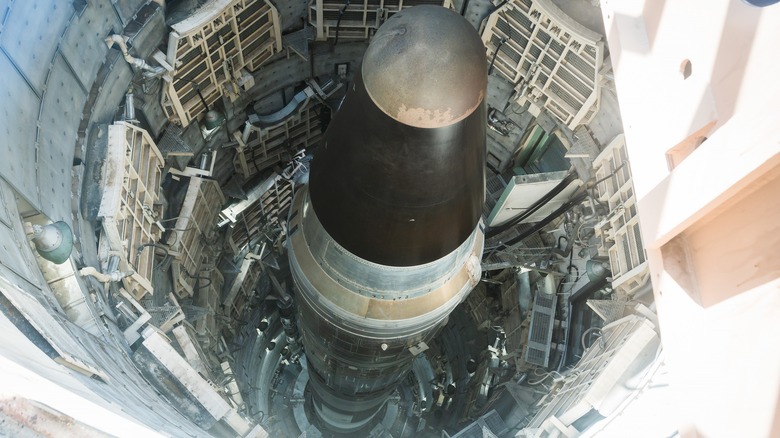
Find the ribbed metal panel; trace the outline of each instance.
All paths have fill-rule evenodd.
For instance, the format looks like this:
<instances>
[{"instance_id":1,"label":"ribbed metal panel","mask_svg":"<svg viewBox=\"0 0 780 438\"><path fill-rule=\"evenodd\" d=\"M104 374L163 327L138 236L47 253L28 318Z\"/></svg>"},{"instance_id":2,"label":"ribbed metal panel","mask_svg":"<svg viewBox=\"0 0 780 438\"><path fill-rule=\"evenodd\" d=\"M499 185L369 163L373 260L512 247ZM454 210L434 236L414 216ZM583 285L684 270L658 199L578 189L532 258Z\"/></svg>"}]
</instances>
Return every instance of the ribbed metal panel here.
<instances>
[{"instance_id":1,"label":"ribbed metal panel","mask_svg":"<svg viewBox=\"0 0 780 438\"><path fill-rule=\"evenodd\" d=\"M654 360L659 343L655 325L643 316L631 315L603 327L600 340L587 349L573 371L567 374L561 383L526 427L525 431L534 431L532 435L526 433L524 436L548 436L548 432L558 427L550 419L554 417L557 423L569 426L593 410L600 410L613 389L625 384L630 374L625 374L625 370L639 370Z\"/></svg>"},{"instance_id":2,"label":"ribbed metal panel","mask_svg":"<svg viewBox=\"0 0 780 438\"><path fill-rule=\"evenodd\" d=\"M587 300L586 303L597 315L603 319L605 324L608 324L621 318L625 312L626 308L626 301L622 300Z\"/></svg>"},{"instance_id":3,"label":"ribbed metal panel","mask_svg":"<svg viewBox=\"0 0 780 438\"><path fill-rule=\"evenodd\" d=\"M495 435L500 436L507 432L509 430L506 424L501 417L495 410L492 410L481 418L485 424Z\"/></svg>"},{"instance_id":4,"label":"ribbed metal panel","mask_svg":"<svg viewBox=\"0 0 780 438\"><path fill-rule=\"evenodd\" d=\"M158 145L158 148L165 158L172 155L186 155L191 156L193 152L189 145L182 139L182 128L178 125L170 123Z\"/></svg>"},{"instance_id":5,"label":"ribbed metal panel","mask_svg":"<svg viewBox=\"0 0 780 438\"><path fill-rule=\"evenodd\" d=\"M501 417L495 410L491 410L491 411L479 418L473 423L451 437L454 438L489 438L501 436L510 430L509 429Z\"/></svg>"},{"instance_id":6,"label":"ribbed metal panel","mask_svg":"<svg viewBox=\"0 0 780 438\"><path fill-rule=\"evenodd\" d=\"M547 367L549 361L555 312L555 308L557 301L557 294L547 295L537 291L534 301L531 317L528 342L526 347L525 356L525 361L538 366Z\"/></svg>"},{"instance_id":7,"label":"ribbed metal panel","mask_svg":"<svg viewBox=\"0 0 780 438\"><path fill-rule=\"evenodd\" d=\"M491 178L487 179L486 184L486 191L485 208L483 209L490 213L496 204L498 199L503 192L507 184L504 179L501 175L496 175Z\"/></svg>"}]
</instances>

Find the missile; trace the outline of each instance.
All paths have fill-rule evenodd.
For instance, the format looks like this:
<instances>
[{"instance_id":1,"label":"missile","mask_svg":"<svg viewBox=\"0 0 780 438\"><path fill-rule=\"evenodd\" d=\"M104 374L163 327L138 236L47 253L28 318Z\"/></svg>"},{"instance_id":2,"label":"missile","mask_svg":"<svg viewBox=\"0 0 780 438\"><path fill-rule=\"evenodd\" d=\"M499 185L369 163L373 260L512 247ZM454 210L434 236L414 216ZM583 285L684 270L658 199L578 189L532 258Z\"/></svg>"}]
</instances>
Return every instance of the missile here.
<instances>
[{"instance_id":1,"label":"missile","mask_svg":"<svg viewBox=\"0 0 780 438\"><path fill-rule=\"evenodd\" d=\"M484 47L475 29L460 15L443 7L422 5L400 11L385 22L374 35L360 67L313 160L308 185L297 191L289 217L288 254L297 297L298 322L306 357L311 391L310 407L320 428L340 435L369 428L391 394L410 371L413 361L446 323L449 314L468 294L481 278L480 262L484 240L481 214L484 198L485 139L487 66Z\"/></svg>"}]
</instances>

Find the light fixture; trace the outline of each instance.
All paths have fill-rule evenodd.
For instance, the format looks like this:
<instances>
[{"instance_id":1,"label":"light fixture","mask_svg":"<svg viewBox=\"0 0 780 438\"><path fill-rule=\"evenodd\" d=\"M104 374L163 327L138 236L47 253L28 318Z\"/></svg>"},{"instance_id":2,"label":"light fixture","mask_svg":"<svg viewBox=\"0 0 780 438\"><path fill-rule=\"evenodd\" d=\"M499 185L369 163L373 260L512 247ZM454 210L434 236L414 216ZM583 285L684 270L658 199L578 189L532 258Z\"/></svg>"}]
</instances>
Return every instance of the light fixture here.
<instances>
[{"instance_id":1,"label":"light fixture","mask_svg":"<svg viewBox=\"0 0 780 438\"><path fill-rule=\"evenodd\" d=\"M223 114L215 110L208 110L205 116L204 121L204 125L201 129L201 134L205 140L209 140L220 127L224 124L226 119Z\"/></svg>"},{"instance_id":2,"label":"light fixture","mask_svg":"<svg viewBox=\"0 0 780 438\"><path fill-rule=\"evenodd\" d=\"M226 119L224 115L218 111L210 108L201 91L198 83L187 80L195 85L195 89L206 111L204 119L204 126L201 127L201 133L205 141L208 141L218 129L225 123Z\"/></svg>"},{"instance_id":3,"label":"light fixture","mask_svg":"<svg viewBox=\"0 0 780 438\"><path fill-rule=\"evenodd\" d=\"M753 6L762 7L770 6L780 2L780 0L742 0L749 4Z\"/></svg>"},{"instance_id":4,"label":"light fixture","mask_svg":"<svg viewBox=\"0 0 780 438\"><path fill-rule=\"evenodd\" d=\"M73 248L73 234L68 224L62 221L58 221L44 226L36 225L32 226L33 234L32 241L41 257L55 264L61 264L68 260Z\"/></svg>"},{"instance_id":5,"label":"light fixture","mask_svg":"<svg viewBox=\"0 0 780 438\"><path fill-rule=\"evenodd\" d=\"M215 110L211 110L206 113L205 118L205 126L207 130L212 130L220 126L225 120L224 116L219 112Z\"/></svg>"}]
</instances>

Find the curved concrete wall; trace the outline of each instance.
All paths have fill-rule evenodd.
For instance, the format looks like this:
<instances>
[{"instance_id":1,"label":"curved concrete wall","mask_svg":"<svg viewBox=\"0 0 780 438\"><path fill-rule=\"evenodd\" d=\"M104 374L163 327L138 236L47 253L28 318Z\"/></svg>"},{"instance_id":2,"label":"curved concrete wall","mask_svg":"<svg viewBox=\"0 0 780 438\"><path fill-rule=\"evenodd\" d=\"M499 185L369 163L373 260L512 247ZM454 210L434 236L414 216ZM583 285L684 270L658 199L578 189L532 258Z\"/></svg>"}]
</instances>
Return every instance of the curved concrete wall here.
<instances>
[{"instance_id":1,"label":"curved concrete wall","mask_svg":"<svg viewBox=\"0 0 780 438\"><path fill-rule=\"evenodd\" d=\"M146 58L156 48L166 31L162 9L143 0L93 1L25 0L0 2L0 130L4 137L0 145L0 275L3 295L24 297L43 313L39 325L45 319L60 323L60 330L52 328L53 337L44 341L21 317L12 318L17 306L2 296L0 310L8 319L2 317L4 338L0 346L0 373L5 391L40 402L100 430L117 435L134 433L205 436L206 432L176 410L170 402L140 376L119 330L97 311L102 303L88 301L96 323L88 332L67 320L40 272L23 230L22 218L41 213L52 220L63 220L72 225L77 239L74 257L78 265L96 265L94 232L87 221L76 220L80 214L79 197L85 172L83 162L99 124L112 122L134 73L116 50L109 50L103 39L111 33L130 35L134 53ZM102 372L102 379L97 380L59 366L49 359L55 356L47 342L80 351L83 358Z\"/></svg>"}]
</instances>

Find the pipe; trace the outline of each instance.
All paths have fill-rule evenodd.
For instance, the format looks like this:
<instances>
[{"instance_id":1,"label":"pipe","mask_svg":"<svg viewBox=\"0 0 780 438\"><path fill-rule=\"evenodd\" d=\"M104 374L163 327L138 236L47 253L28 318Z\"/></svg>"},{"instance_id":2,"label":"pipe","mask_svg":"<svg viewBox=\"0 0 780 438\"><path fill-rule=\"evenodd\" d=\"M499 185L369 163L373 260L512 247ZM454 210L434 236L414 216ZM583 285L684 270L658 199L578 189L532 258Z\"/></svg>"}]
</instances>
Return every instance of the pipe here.
<instances>
[{"instance_id":1,"label":"pipe","mask_svg":"<svg viewBox=\"0 0 780 438\"><path fill-rule=\"evenodd\" d=\"M95 278L99 281L103 283L117 282L121 280L134 274L134 271L128 271L122 272L117 270L107 274L102 273L93 267L86 267L79 270L79 274L83 277L87 276L91 276Z\"/></svg>"},{"instance_id":2,"label":"pipe","mask_svg":"<svg viewBox=\"0 0 780 438\"><path fill-rule=\"evenodd\" d=\"M134 100L133 89L134 88L130 87L126 95L126 102L124 118L128 121L135 121L135 109Z\"/></svg>"},{"instance_id":3,"label":"pipe","mask_svg":"<svg viewBox=\"0 0 780 438\"><path fill-rule=\"evenodd\" d=\"M142 59L136 58L129 54L125 37L115 34L113 34L104 39L109 49L113 47L116 44L120 49L125 60L131 65L135 66L140 69L150 72L154 75L162 74L165 71L163 67L152 67Z\"/></svg>"}]
</instances>

